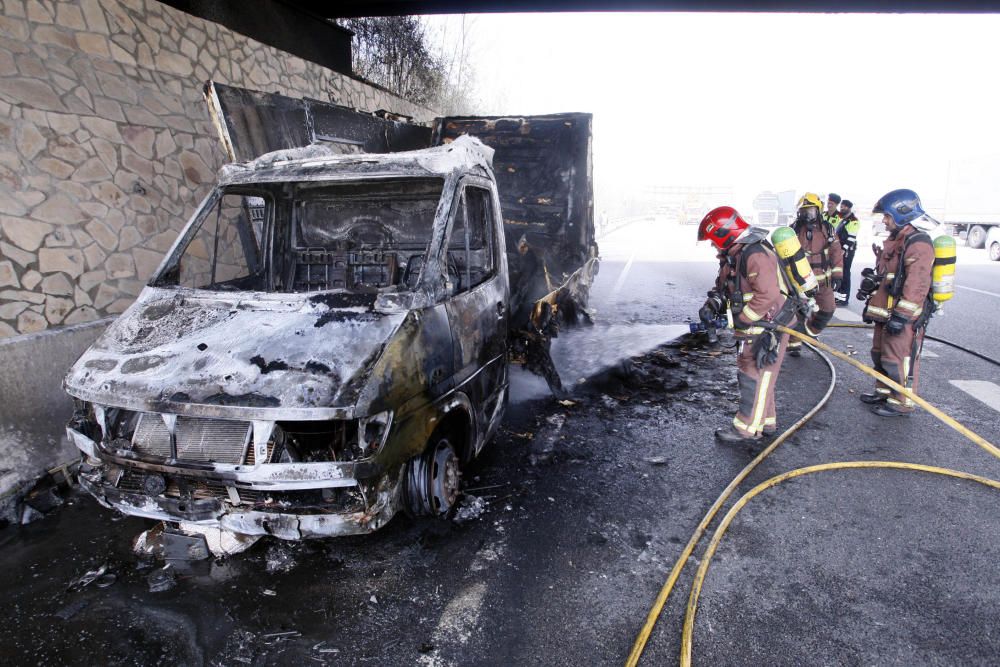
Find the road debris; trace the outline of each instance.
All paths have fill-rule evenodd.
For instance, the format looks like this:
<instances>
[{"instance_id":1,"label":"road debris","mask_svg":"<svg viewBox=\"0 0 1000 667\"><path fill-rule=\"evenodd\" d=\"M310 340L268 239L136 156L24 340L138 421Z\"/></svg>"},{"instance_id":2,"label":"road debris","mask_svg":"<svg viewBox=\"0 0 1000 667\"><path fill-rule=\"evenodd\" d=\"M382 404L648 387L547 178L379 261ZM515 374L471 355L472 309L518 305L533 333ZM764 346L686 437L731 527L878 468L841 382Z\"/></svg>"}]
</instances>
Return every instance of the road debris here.
<instances>
[{"instance_id":1,"label":"road debris","mask_svg":"<svg viewBox=\"0 0 1000 667\"><path fill-rule=\"evenodd\" d=\"M176 573L170 562L161 568L153 571L147 578L148 585L150 593L164 592L170 590L176 586Z\"/></svg>"},{"instance_id":2,"label":"road debris","mask_svg":"<svg viewBox=\"0 0 1000 667\"><path fill-rule=\"evenodd\" d=\"M292 570L297 565L297 561L292 550L284 544L274 544L268 548L265 558L266 563L265 568L268 574L282 573L286 573Z\"/></svg>"},{"instance_id":3,"label":"road debris","mask_svg":"<svg viewBox=\"0 0 1000 667\"><path fill-rule=\"evenodd\" d=\"M106 575L109 567L106 562L97 568L88 571L71 581L67 588L69 590L78 590L84 588L97 581ZM111 584L106 584L103 586L99 585L99 587L105 587Z\"/></svg>"},{"instance_id":4,"label":"road debris","mask_svg":"<svg viewBox=\"0 0 1000 667\"><path fill-rule=\"evenodd\" d=\"M315 651L322 654L334 654L340 652L340 648L330 647L326 647L326 641L323 641L316 644L311 649Z\"/></svg>"},{"instance_id":5,"label":"road debris","mask_svg":"<svg viewBox=\"0 0 1000 667\"><path fill-rule=\"evenodd\" d=\"M462 524L479 518L485 511L488 503L481 497L467 494L465 494L462 499L461 503L454 516L453 521L458 524Z\"/></svg>"}]
</instances>

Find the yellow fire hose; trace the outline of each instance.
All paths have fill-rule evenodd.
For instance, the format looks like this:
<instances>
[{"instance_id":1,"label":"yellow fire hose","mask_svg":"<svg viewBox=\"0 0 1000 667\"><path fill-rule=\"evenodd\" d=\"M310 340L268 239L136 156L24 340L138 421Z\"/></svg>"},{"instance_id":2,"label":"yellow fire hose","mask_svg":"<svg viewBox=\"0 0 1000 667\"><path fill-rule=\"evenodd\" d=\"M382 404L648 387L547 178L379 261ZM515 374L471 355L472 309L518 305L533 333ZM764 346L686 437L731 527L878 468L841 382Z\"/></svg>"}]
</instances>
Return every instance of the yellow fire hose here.
<instances>
[{"instance_id":1,"label":"yellow fire hose","mask_svg":"<svg viewBox=\"0 0 1000 667\"><path fill-rule=\"evenodd\" d=\"M809 336L785 327L777 326L777 330L790 334L852 365L868 375L880 381L895 390L901 393L941 421L978 445L994 456L1000 459L1000 449L958 422L915 394L911 390L900 385L891 379L845 354Z\"/></svg>"},{"instance_id":2,"label":"yellow fire hose","mask_svg":"<svg viewBox=\"0 0 1000 667\"><path fill-rule=\"evenodd\" d=\"M827 364L831 374L830 383L825 394L814 407L782 433L738 473L717 498L698 525L672 569L647 616L645 623L634 643L626 664L629 667L635 667L665 604L685 564L690 557L711 521L736 489L753 470L790 436L813 417L826 403L832 394L836 383L836 371L826 356L820 355Z\"/></svg>"},{"instance_id":3,"label":"yellow fire hose","mask_svg":"<svg viewBox=\"0 0 1000 667\"><path fill-rule=\"evenodd\" d=\"M814 473L847 469L896 469L917 471L973 481L995 489L1000 490L1000 481L994 480L964 472L932 466L892 461L847 461L822 464L792 470L771 478L755 487L739 499L722 519L707 547L693 581L683 626L681 647L680 666L687 667L691 666L694 623L699 595L712 558L724 534L734 518L745 505L758 494L787 480Z\"/></svg>"},{"instance_id":4,"label":"yellow fire hose","mask_svg":"<svg viewBox=\"0 0 1000 667\"><path fill-rule=\"evenodd\" d=\"M828 401L836 382L836 371L826 355L819 354L831 370L831 381L826 393L812 409L785 431L757 456L730 482L710 508L698 526L676 562L654 603L626 661L626 667L637 665L654 626L681 572L711 521L743 480L786 439L814 416ZM889 378L869 367L803 333L779 326L778 330L800 339L816 351L823 350L848 363L906 396L936 417L999 459L1000 450L983 438ZM848 462L827 464L791 471L767 481L743 497L726 516L729 521L754 495L786 479L821 470L843 468L882 468L891 467L913 469L971 479L1000 489L1000 483L965 473L915 464L888 462ZM714 548L702 560L699 570L702 579L696 579L689 601L682 641L681 665L690 665L691 635L698 593ZM725 522L716 532L712 542L717 545L729 522ZM847 324L834 326L846 326L864 328L868 326Z\"/></svg>"}]
</instances>

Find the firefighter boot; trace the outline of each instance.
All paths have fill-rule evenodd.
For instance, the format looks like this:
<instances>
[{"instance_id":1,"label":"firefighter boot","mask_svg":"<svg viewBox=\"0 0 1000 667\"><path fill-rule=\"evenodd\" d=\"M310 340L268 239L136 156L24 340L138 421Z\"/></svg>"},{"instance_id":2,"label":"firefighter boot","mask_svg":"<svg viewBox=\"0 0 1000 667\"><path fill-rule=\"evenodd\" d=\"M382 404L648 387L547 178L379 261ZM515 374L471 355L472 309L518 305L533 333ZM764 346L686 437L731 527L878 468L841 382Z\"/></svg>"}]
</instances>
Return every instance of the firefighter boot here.
<instances>
[{"instance_id":1,"label":"firefighter boot","mask_svg":"<svg viewBox=\"0 0 1000 667\"><path fill-rule=\"evenodd\" d=\"M753 437L745 436L738 432L733 426L723 428L715 430L715 437L721 444L734 445L752 444L760 441L761 437Z\"/></svg>"},{"instance_id":2,"label":"firefighter boot","mask_svg":"<svg viewBox=\"0 0 1000 667\"><path fill-rule=\"evenodd\" d=\"M864 403L871 405L881 404L886 402L889 395L876 392L865 393L859 394L859 399Z\"/></svg>"},{"instance_id":3,"label":"firefighter boot","mask_svg":"<svg viewBox=\"0 0 1000 667\"><path fill-rule=\"evenodd\" d=\"M875 414L882 417L910 417L910 411L904 411L890 404L877 404L872 406L871 411Z\"/></svg>"}]
</instances>

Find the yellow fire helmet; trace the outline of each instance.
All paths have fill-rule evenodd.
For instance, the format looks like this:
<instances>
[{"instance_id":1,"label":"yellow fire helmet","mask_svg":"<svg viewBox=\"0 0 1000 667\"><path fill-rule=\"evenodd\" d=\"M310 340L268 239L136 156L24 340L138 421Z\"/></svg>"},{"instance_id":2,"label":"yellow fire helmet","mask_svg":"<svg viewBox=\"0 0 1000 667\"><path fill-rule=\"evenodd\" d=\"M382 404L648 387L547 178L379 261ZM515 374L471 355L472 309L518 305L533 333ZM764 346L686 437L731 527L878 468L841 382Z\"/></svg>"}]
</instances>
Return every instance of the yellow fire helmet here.
<instances>
[{"instance_id":1,"label":"yellow fire helmet","mask_svg":"<svg viewBox=\"0 0 1000 667\"><path fill-rule=\"evenodd\" d=\"M823 210L823 203L817 194L808 192L802 196L798 202L797 207L799 209L812 206L820 210Z\"/></svg>"}]
</instances>

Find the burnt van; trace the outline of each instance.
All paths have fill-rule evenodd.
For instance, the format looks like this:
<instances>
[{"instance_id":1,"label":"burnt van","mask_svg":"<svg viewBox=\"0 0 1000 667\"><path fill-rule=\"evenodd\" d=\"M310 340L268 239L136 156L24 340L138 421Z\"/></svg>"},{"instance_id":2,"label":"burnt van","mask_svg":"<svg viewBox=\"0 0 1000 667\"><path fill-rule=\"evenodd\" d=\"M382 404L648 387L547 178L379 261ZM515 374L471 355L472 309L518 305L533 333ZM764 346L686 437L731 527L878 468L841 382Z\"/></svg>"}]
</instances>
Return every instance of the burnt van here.
<instances>
[{"instance_id":1,"label":"burnt van","mask_svg":"<svg viewBox=\"0 0 1000 667\"><path fill-rule=\"evenodd\" d=\"M512 312L525 310L516 300L541 296L538 311L582 310L597 263L590 196L590 116L581 114L530 119L458 119L428 128L347 112L339 107L211 85L206 92L224 144L234 162L223 167L215 187L197 209L143 291L71 368L64 384L77 406L67 432L84 456L79 481L102 505L192 531L297 539L371 532L403 510L412 515L448 516L458 501L461 470L495 435L506 408L512 330ZM512 305L510 265L518 262L517 244L508 238L511 229L536 246L539 266L530 280L522 270ZM505 217L494 167L494 149L469 134L477 129L502 151L514 218ZM580 188L578 169L554 170L552 159L578 165L588 186ZM360 147L387 150L433 142L431 147L371 153L355 151ZM549 179L530 178L531 169L553 172ZM542 281L542 289L523 289L529 280ZM309 127L296 135L295 117Z\"/></svg>"},{"instance_id":2,"label":"burnt van","mask_svg":"<svg viewBox=\"0 0 1000 667\"><path fill-rule=\"evenodd\" d=\"M241 534L268 534L290 539L376 530L404 506L413 514L447 514L457 501L460 462L473 458L493 435L503 414L507 389L506 343L509 289L503 230L489 148L473 138L464 137L441 147L384 155L335 155L316 147L280 151L224 168L218 184L187 225L148 286L73 367L64 385L80 406L69 435L86 456L80 482L98 501L129 514L170 521L211 524Z\"/></svg>"}]
</instances>

